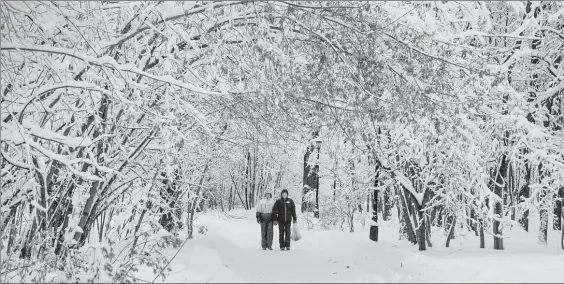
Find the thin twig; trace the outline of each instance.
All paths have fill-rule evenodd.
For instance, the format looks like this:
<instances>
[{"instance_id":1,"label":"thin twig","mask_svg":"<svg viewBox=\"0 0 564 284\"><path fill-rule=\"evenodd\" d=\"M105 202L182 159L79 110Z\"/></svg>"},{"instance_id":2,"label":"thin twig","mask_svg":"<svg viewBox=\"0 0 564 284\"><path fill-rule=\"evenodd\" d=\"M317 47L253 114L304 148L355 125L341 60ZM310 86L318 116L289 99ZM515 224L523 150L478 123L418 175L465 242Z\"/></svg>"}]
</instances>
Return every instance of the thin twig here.
<instances>
[{"instance_id":1,"label":"thin twig","mask_svg":"<svg viewBox=\"0 0 564 284\"><path fill-rule=\"evenodd\" d=\"M186 243L190 238L187 236L184 242L178 250L177 250L175 254L161 270L156 276L151 283L154 283L155 281L164 270L165 269L166 269L175 258Z\"/></svg>"}]
</instances>

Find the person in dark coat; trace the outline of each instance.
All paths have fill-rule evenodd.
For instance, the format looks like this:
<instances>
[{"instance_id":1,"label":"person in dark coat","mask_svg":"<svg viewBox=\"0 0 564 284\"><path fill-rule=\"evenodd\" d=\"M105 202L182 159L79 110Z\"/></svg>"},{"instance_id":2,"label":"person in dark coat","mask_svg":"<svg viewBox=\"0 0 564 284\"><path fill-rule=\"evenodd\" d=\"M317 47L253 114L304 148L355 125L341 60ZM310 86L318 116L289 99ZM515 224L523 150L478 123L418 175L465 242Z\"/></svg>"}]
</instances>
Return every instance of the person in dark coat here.
<instances>
[{"instance_id":1,"label":"person in dark coat","mask_svg":"<svg viewBox=\"0 0 564 284\"><path fill-rule=\"evenodd\" d=\"M261 245L263 250L267 249L272 250L273 234L273 225L272 212L273 208L274 200L271 192L266 192L263 197L259 202L257 206L257 210L256 215L257 221L261 226Z\"/></svg>"},{"instance_id":2,"label":"person in dark coat","mask_svg":"<svg viewBox=\"0 0 564 284\"><path fill-rule=\"evenodd\" d=\"M281 193L281 198L277 200L274 204L272 212L273 212L273 216L274 224L279 226L279 241L281 250L290 250L290 245L291 225L297 222L296 212L296 208L294 203L292 199L288 198L288 192L285 188Z\"/></svg>"}]
</instances>

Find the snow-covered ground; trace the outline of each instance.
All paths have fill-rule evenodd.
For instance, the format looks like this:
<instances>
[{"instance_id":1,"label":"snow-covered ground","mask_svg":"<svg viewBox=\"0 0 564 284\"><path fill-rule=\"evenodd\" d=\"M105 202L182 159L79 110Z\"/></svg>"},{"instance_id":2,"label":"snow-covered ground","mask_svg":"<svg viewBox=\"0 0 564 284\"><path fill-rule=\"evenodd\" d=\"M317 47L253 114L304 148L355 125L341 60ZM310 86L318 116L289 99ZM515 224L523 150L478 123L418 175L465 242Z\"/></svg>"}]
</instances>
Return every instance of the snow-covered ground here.
<instances>
[{"instance_id":1,"label":"snow-covered ground","mask_svg":"<svg viewBox=\"0 0 564 284\"><path fill-rule=\"evenodd\" d=\"M242 218L229 218L217 212L204 214L197 219L196 225L208 227L206 235L196 234L193 240L189 240L171 263L172 270L166 279L158 278L157 282L340 282L560 282L564 282L564 251L559 249L560 235L550 227L547 246L538 245L537 240L538 223L531 222L532 232L528 233L517 227L505 228L505 251L492 250L492 236L486 235L486 249L479 249L479 238L465 229L457 228L459 236L451 241L450 248L445 247L445 239L443 231L436 230L432 237L433 247L422 253L405 240L398 240L397 226L390 222L381 224L379 242L371 242L368 237L368 221L365 228L357 227L355 233L337 230L306 230L304 222L300 223L303 238L297 242L292 242L292 251L280 251L278 247L278 230L275 226L273 251L263 251L260 246L260 228L254 217L254 211L241 210L229 213ZM151 282L154 278L149 269L142 269L137 277ZM176 252L171 250L171 257Z\"/></svg>"}]
</instances>

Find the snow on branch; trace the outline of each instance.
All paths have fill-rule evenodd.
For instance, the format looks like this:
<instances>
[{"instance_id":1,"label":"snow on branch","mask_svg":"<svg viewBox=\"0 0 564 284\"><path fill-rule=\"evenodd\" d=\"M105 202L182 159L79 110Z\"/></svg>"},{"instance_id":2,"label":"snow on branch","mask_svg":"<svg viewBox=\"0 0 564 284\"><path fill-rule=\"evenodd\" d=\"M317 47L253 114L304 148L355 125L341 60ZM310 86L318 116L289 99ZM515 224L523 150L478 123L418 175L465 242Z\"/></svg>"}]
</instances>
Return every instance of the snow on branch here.
<instances>
[{"instance_id":1,"label":"snow on branch","mask_svg":"<svg viewBox=\"0 0 564 284\"><path fill-rule=\"evenodd\" d=\"M2 154L3 159L14 166L25 169L30 170L32 170L32 167L17 160L14 160L9 157L5 152L0 150L1 156Z\"/></svg>"},{"instance_id":2,"label":"snow on branch","mask_svg":"<svg viewBox=\"0 0 564 284\"><path fill-rule=\"evenodd\" d=\"M229 2L211 3L205 6L200 7L190 10L185 10L184 7L172 10L166 11L162 13L162 17L165 21L169 21L196 14L200 13L225 6L234 5L244 3L247 1L236 1L234 2ZM118 45L134 37L138 34L142 32L151 28L146 22L145 24L140 26L136 29L108 44L106 47L113 47ZM159 23L154 23L155 25Z\"/></svg>"},{"instance_id":3,"label":"snow on branch","mask_svg":"<svg viewBox=\"0 0 564 284\"><path fill-rule=\"evenodd\" d=\"M528 58L529 57L533 57L538 56L542 57L542 54L538 51L531 49L527 49L525 50L521 50L517 51L510 56L503 64L499 65L492 64L486 65L486 69L490 71L492 73L496 73L500 72L503 73L508 72L511 66L519 59L524 57Z\"/></svg>"},{"instance_id":4,"label":"snow on branch","mask_svg":"<svg viewBox=\"0 0 564 284\"><path fill-rule=\"evenodd\" d=\"M204 114L203 114L199 111L193 105L186 101L179 98L177 98L180 102L184 103L184 104L192 114L195 119L211 137L213 134L207 125L207 120Z\"/></svg>"},{"instance_id":5,"label":"snow on branch","mask_svg":"<svg viewBox=\"0 0 564 284\"><path fill-rule=\"evenodd\" d=\"M73 148L78 147L88 147L97 142L108 137L112 137L114 135L106 134L101 135L94 140L87 137L68 137L59 133L53 132L47 129L44 129L36 125L32 124L25 120L22 126L23 128L29 130L29 134L47 140L55 142L66 145ZM6 128L2 130L2 141L11 141L17 144L25 141L23 134L18 131L11 126L6 124Z\"/></svg>"},{"instance_id":6,"label":"snow on branch","mask_svg":"<svg viewBox=\"0 0 564 284\"><path fill-rule=\"evenodd\" d=\"M98 176L93 175L87 172L82 172L73 167L72 165L80 162L91 164L99 170L105 172L112 172L112 169L102 166L91 160L87 159L79 159L69 160L66 156L52 152L31 139L26 135L22 133L23 129L18 130L7 128L2 133L2 141L12 141L18 143L25 143L45 156L53 160L55 160L66 166L72 173L86 180L95 181L104 181L104 179ZM61 135L62 137L51 138L55 142L57 138L61 139L61 142L65 140L65 136ZM25 168L30 168L17 162L15 165ZM70 139L67 143L76 143L76 140ZM52 133L43 132L44 135L47 136ZM98 139L89 142L95 143ZM105 138L104 136L99 139ZM78 144L81 145L82 141ZM4 157L6 155L2 153Z\"/></svg>"},{"instance_id":7,"label":"snow on branch","mask_svg":"<svg viewBox=\"0 0 564 284\"><path fill-rule=\"evenodd\" d=\"M45 86L39 89L36 96L29 100L32 100L41 95L48 92L63 88L78 88L92 91L99 92L103 94L108 97L116 96L123 102L132 104L132 102L122 96L117 92L113 93L109 91L99 87L96 84L87 82L81 82L72 80L61 83L52 85Z\"/></svg>"},{"instance_id":8,"label":"snow on branch","mask_svg":"<svg viewBox=\"0 0 564 284\"><path fill-rule=\"evenodd\" d=\"M487 33L475 30L470 30L462 32L461 32L454 35L453 38L457 39L459 38L463 38L475 36L488 37L504 37L516 39L518 39L539 40L540 38L539 37L529 36L524 36L512 34L487 34Z\"/></svg>"},{"instance_id":9,"label":"snow on branch","mask_svg":"<svg viewBox=\"0 0 564 284\"><path fill-rule=\"evenodd\" d=\"M64 165L74 174L86 180L93 181L104 181L104 179L98 176L92 174L88 172L81 172L71 165L79 162L83 162L88 161L86 162L94 163L93 162L83 159L68 160L67 158L61 155L52 152L42 147L38 143L32 142L30 146L40 152L44 155L53 160L56 160Z\"/></svg>"},{"instance_id":10,"label":"snow on branch","mask_svg":"<svg viewBox=\"0 0 564 284\"><path fill-rule=\"evenodd\" d=\"M86 162L92 164L98 168L104 168L105 172L109 170L104 167L101 167L92 161L85 159L80 159L68 160L65 156L58 154L52 152L44 148L36 142L26 139L28 144L33 148L37 150L44 155L53 160L56 160L67 167L72 173L86 180L95 181L104 181L104 179L98 176L93 175L88 172L81 172L72 166L73 164L81 162Z\"/></svg>"},{"instance_id":11,"label":"snow on branch","mask_svg":"<svg viewBox=\"0 0 564 284\"><path fill-rule=\"evenodd\" d=\"M423 206L423 193L418 193L413 186L410 180L401 172L397 170L394 171L395 178L403 187L409 191L416 200L417 201L419 206Z\"/></svg>"},{"instance_id":12,"label":"snow on branch","mask_svg":"<svg viewBox=\"0 0 564 284\"><path fill-rule=\"evenodd\" d=\"M96 65L102 67L111 67L117 71L124 72L128 72L143 76L188 90L196 93L208 95L225 95L221 93L208 91L202 88L174 79L171 75L160 76L151 74L143 71L131 64L122 65L117 63L114 59L108 56L104 56L99 58L77 52L77 51L69 49L46 46L31 46L8 43L3 43L0 49L3 50L23 50L35 52L40 52L58 54L70 56L84 61L89 64Z\"/></svg>"},{"instance_id":13,"label":"snow on branch","mask_svg":"<svg viewBox=\"0 0 564 284\"><path fill-rule=\"evenodd\" d=\"M439 60L445 63L471 71L473 71L472 67L462 65L458 63L450 61L440 57L427 53L420 49L414 46L407 42L405 42L397 38L391 34L386 32L382 33L397 42L403 45L411 50L415 51L424 56Z\"/></svg>"},{"instance_id":14,"label":"snow on branch","mask_svg":"<svg viewBox=\"0 0 564 284\"><path fill-rule=\"evenodd\" d=\"M63 135L40 127L29 123L24 121L23 127L30 129L30 134L44 139L56 142L67 145L70 147L88 147L97 142L103 139L115 136L110 134L103 134L99 136L94 139L87 137L68 137Z\"/></svg>"},{"instance_id":15,"label":"snow on branch","mask_svg":"<svg viewBox=\"0 0 564 284\"><path fill-rule=\"evenodd\" d=\"M541 92L536 92L536 96L537 96L536 100L539 102L542 102L550 98L551 97L556 95L564 89L564 80L562 80L563 78L561 76L560 84Z\"/></svg>"},{"instance_id":16,"label":"snow on branch","mask_svg":"<svg viewBox=\"0 0 564 284\"><path fill-rule=\"evenodd\" d=\"M66 82L53 85L44 86L38 90L36 96L40 96L45 93L56 90L62 88L78 88L89 89L100 92L108 96L111 96L111 93L106 90L103 89L98 87L94 84L85 82L73 81L68 81Z\"/></svg>"},{"instance_id":17,"label":"snow on branch","mask_svg":"<svg viewBox=\"0 0 564 284\"><path fill-rule=\"evenodd\" d=\"M421 91L425 90L428 86L424 83L422 82L418 82L418 79L408 74L399 64L395 63L387 65L390 67L391 71L392 70L403 78L411 85L418 87Z\"/></svg>"}]
</instances>

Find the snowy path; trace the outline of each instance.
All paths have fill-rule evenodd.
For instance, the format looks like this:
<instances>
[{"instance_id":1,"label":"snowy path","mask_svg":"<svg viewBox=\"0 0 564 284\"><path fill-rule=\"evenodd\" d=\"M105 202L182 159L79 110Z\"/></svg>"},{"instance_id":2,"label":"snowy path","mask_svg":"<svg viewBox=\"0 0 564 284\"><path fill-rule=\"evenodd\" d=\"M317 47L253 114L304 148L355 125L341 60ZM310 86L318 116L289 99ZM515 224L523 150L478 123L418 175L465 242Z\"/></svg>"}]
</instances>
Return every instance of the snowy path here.
<instances>
[{"instance_id":1,"label":"snowy path","mask_svg":"<svg viewBox=\"0 0 564 284\"><path fill-rule=\"evenodd\" d=\"M195 242L217 251L224 265L240 277L252 282L362 282L366 280L375 280L363 270L362 273L358 273L356 266L368 260L379 259L388 263L395 261L400 268L398 253L390 249L386 252L377 245L373 248L380 251L379 257L371 256L362 239L352 243L345 238L341 240L330 238L314 238L313 234L319 232L304 232L308 237L293 243L291 251L280 251L278 247L278 235L275 233L273 251L263 251L260 247L260 236L257 230L259 225L248 220L233 220L229 223L208 227L211 232L206 238L197 238ZM383 273L374 266L374 277ZM347 247L343 246L346 242L351 244ZM277 234L277 226L274 230Z\"/></svg>"},{"instance_id":2,"label":"snowy path","mask_svg":"<svg viewBox=\"0 0 564 284\"><path fill-rule=\"evenodd\" d=\"M531 247L525 247L516 252L509 250L504 251L480 250L475 248L475 241L471 235L461 244L463 238L453 241L451 248L444 248L439 234L433 239L438 243L432 250L421 253L404 240L397 240L397 229L392 227L382 228L381 240L375 244L367 238L367 228L352 233L337 231L309 231L302 229L304 238L297 242L292 242L292 251L280 251L278 247L278 228L275 227L273 251L263 251L260 246L260 229L249 212L245 219L223 219L210 215L201 217L196 225L205 225L209 231L205 236L198 234L181 251L171 265L172 271L165 282L327 282L497 282L562 282L562 273L564 269L564 253L559 249Z\"/></svg>"}]
</instances>

